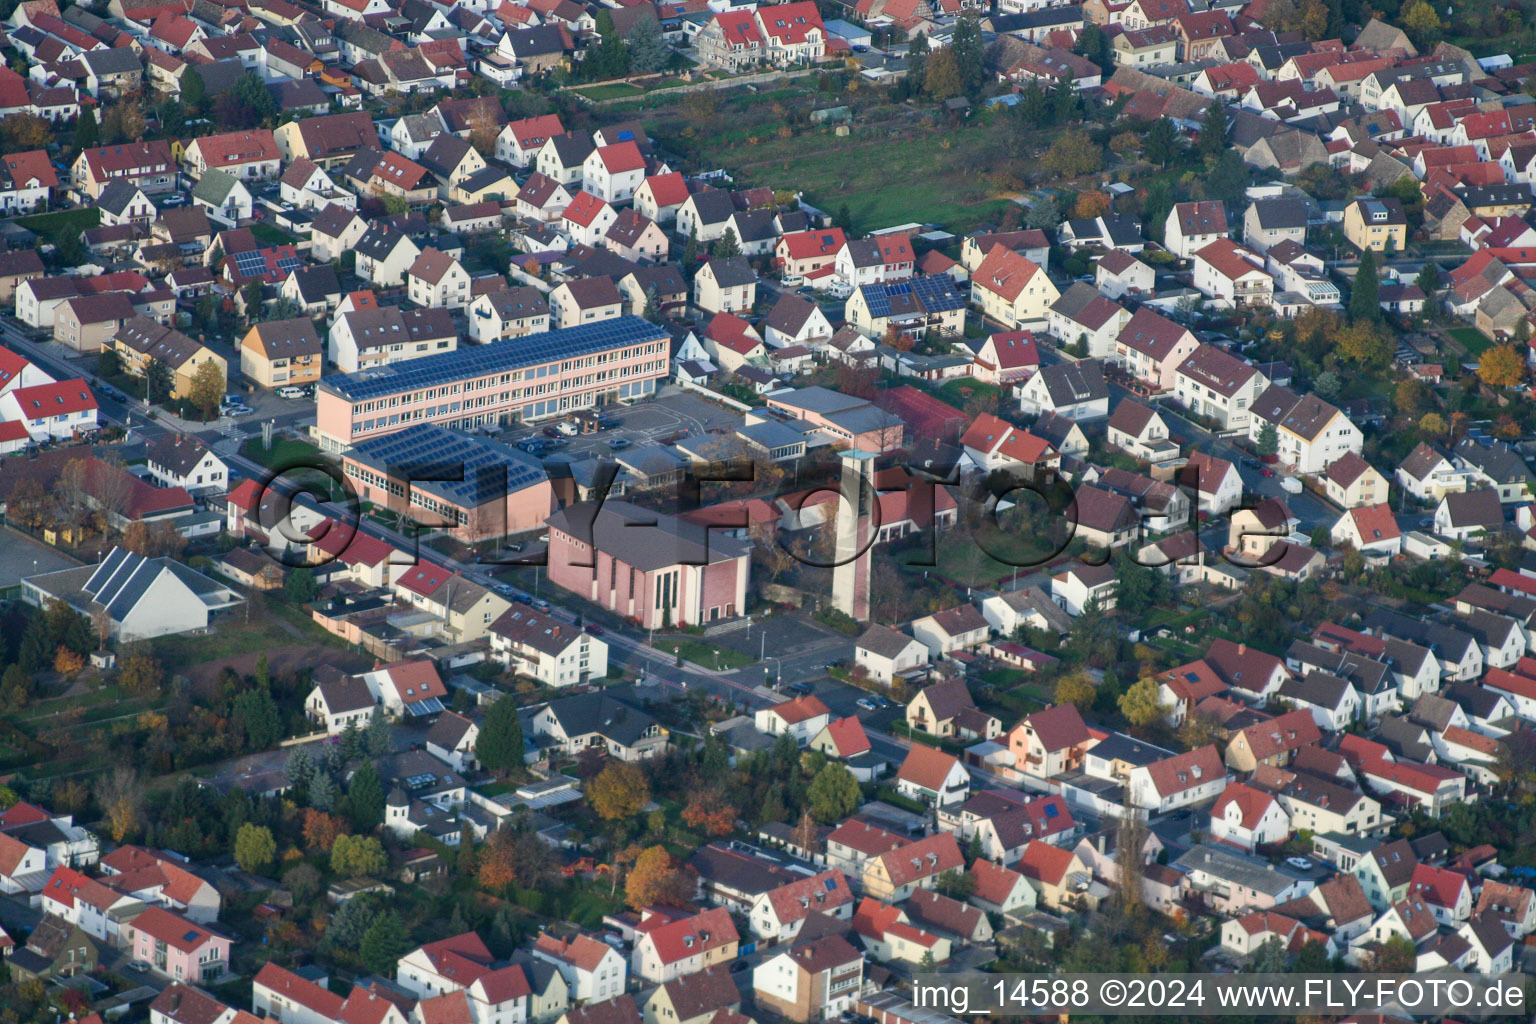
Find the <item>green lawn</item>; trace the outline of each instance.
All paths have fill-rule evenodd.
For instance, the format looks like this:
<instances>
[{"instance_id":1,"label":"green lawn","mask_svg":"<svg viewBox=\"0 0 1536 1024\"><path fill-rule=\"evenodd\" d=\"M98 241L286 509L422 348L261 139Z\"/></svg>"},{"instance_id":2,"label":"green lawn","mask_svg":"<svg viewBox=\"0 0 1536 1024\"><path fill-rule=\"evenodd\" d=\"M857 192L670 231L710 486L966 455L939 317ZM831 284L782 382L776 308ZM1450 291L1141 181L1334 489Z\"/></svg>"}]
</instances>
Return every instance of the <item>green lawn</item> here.
<instances>
[{"instance_id":1,"label":"green lawn","mask_svg":"<svg viewBox=\"0 0 1536 1024\"><path fill-rule=\"evenodd\" d=\"M84 230L98 226L100 222L100 213L96 207L86 207L78 209L58 211L18 218L17 223L38 234L47 242L57 245L61 238L77 235Z\"/></svg>"},{"instance_id":2,"label":"green lawn","mask_svg":"<svg viewBox=\"0 0 1536 1024\"><path fill-rule=\"evenodd\" d=\"M681 657L706 668L726 670L743 667L754 663L755 659L750 656L729 648L719 647L694 639L675 636L657 637L656 648L663 650L673 647L677 648Z\"/></svg>"},{"instance_id":3,"label":"green lawn","mask_svg":"<svg viewBox=\"0 0 1536 1024\"><path fill-rule=\"evenodd\" d=\"M988 545L1020 564L1016 566L996 560L973 538L948 536L936 547L935 567L912 563L926 560L927 552L921 547L898 554L898 561L905 572L920 575L926 570L960 585L970 587L991 587L1017 573L1024 575L1038 568L1051 556L1053 549L1035 537L1009 532L1005 525L999 535L988 538Z\"/></svg>"},{"instance_id":4,"label":"green lawn","mask_svg":"<svg viewBox=\"0 0 1536 1024\"><path fill-rule=\"evenodd\" d=\"M1492 342L1484 335L1474 328L1468 327L1449 328L1447 333L1458 342L1467 350L1469 357L1476 358L1480 356L1484 350L1491 346Z\"/></svg>"},{"instance_id":5,"label":"green lawn","mask_svg":"<svg viewBox=\"0 0 1536 1024\"><path fill-rule=\"evenodd\" d=\"M242 448L242 455L269 468L284 468L303 465L313 465L320 462L319 449L310 443L293 438L283 437L274 437L271 450L265 448L259 438L247 442Z\"/></svg>"},{"instance_id":6,"label":"green lawn","mask_svg":"<svg viewBox=\"0 0 1536 1024\"><path fill-rule=\"evenodd\" d=\"M968 378L950 380L934 389L933 395L963 412L968 402L980 397L992 403L996 402L1001 393L1001 389L995 385Z\"/></svg>"},{"instance_id":7,"label":"green lawn","mask_svg":"<svg viewBox=\"0 0 1536 1024\"><path fill-rule=\"evenodd\" d=\"M809 203L834 212L846 203L854 229L859 232L909 222L938 222L951 231L962 231L984 221L996 220L1009 201L996 197L982 170L991 159L983 151L995 143L985 126L973 124L957 128L915 128L896 139L886 132L858 132L843 138L829 132L779 138L773 124L720 132L720 154L725 167L756 185L803 190Z\"/></svg>"},{"instance_id":8,"label":"green lawn","mask_svg":"<svg viewBox=\"0 0 1536 1024\"><path fill-rule=\"evenodd\" d=\"M296 243L296 239L291 235L276 227L265 223L257 223L251 226L252 234L257 240L277 245Z\"/></svg>"},{"instance_id":9,"label":"green lawn","mask_svg":"<svg viewBox=\"0 0 1536 1024\"><path fill-rule=\"evenodd\" d=\"M594 101L599 101L620 98L633 98L644 94L647 90L639 86L627 83L613 83L604 85L592 86L573 90L578 94Z\"/></svg>"}]
</instances>

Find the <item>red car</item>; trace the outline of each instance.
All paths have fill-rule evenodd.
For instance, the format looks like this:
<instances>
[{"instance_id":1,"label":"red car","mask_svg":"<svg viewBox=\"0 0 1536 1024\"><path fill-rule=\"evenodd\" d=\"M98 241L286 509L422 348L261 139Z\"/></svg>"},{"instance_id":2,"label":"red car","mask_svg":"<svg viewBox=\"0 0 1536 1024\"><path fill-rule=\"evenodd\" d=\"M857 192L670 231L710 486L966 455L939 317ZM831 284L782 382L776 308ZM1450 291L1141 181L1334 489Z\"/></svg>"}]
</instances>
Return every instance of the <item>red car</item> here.
<instances>
[{"instance_id":1,"label":"red car","mask_svg":"<svg viewBox=\"0 0 1536 1024\"><path fill-rule=\"evenodd\" d=\"M1266 477L1266 478L1275 476L1274 470L1267 467L1264 467L1260 469L1261 476Z\"/></svg>"}]
</instances>

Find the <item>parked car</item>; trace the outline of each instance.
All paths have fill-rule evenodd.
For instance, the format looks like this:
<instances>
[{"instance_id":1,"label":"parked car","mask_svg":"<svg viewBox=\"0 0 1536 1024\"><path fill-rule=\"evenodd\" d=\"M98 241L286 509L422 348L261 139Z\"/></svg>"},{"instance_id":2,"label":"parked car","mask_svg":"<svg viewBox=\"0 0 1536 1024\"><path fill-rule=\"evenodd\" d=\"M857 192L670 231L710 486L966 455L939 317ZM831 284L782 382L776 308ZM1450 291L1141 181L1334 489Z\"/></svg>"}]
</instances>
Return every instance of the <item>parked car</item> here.
<instances>
[{"instance_id":1,"label":"parked car","mask_svg":"<svg viewBox=\"0 0 1536 1024\"><path fill-rule=\"evenodd\" d=\"M608 442L610 449L617 450L621 450L632 445L632 441L627 438L621 437L617 437Z\"/></svg>"},{"instance_id":2,"label":"parked car","mask_svg":"<svg viewBox=\"0 0 1536 1024\"><path fill-rule=\"evenodd\" d=\"M856 706L864 710L873 712L879 709L875 701L869 698L861 698L856 701Z\"/></svg>"},{"instance_id":3,"label":"parked car","mask_svg":"<svg viewBox=\"0 0 1536 1024\"><path fill-rule=\"evenodd\" d=\"M280 398L289 399L301 399L307 397L307 393L305 388L297 386L288 386L277 389L276 393Z\"/></svg>"},{"instance_id":4,"label":"parked car","mask_svg":"<svg viewBox=\"0 0 1536 1024\"><path fill-rule=\"evenodd\" d=\"M585 630L590 636L599 637L603 635L604 631L601 626L594 624L590 624L585 627Z\"/></svg>"}]
</instances>

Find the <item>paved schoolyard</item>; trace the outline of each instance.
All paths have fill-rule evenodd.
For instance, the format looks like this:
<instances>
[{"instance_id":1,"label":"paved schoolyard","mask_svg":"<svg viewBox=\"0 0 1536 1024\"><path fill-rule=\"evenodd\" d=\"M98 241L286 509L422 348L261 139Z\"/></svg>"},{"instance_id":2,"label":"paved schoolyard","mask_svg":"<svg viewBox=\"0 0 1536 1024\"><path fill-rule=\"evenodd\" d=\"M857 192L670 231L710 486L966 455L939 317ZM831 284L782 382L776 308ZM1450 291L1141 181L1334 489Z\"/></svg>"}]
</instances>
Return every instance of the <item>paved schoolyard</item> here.
<instances>
[{"instance_id":1,"label":"paved schoolyard","mask_svg":"<svg viewBox=\"0 0 1536 1024\"><path fill-rule=\"evenodd\" d=\"M18 586L24 577L65 569L81 564L77 560L10 527L0 527L0 589Z\"/></svg>"}]
</instances>

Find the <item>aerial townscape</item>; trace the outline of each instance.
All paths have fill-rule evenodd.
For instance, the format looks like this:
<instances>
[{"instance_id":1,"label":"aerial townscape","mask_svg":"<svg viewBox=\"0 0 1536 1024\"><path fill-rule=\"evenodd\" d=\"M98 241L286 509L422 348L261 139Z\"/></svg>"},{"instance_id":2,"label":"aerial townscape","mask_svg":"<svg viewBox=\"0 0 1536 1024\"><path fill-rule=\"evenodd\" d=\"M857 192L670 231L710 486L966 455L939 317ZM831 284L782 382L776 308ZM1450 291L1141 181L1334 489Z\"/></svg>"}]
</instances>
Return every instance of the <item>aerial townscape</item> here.
<instances>
[{"instance_id":1,"label":"aerial townscape","mask_svg":"<svg viewBox=\"0 0 1536 1024\"><path fill-rule=\"evenodd\" d=\"M0 1024L957 1024L914 988L932 975L1536 973L1536 0L234 0L0 0ZM1294 1020L1414 1024L1381 1011Z\"/></svg>"}]
</instances>

